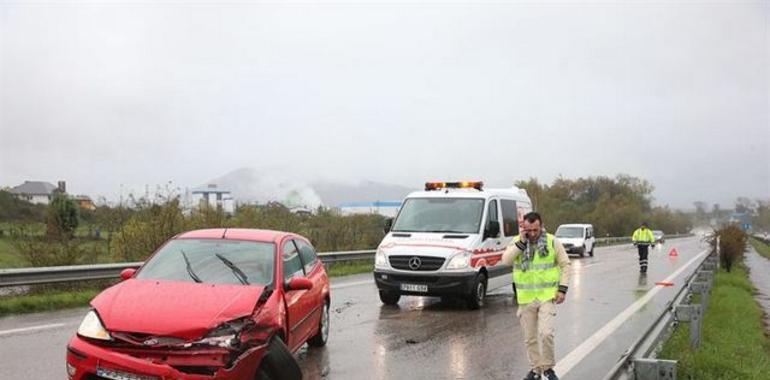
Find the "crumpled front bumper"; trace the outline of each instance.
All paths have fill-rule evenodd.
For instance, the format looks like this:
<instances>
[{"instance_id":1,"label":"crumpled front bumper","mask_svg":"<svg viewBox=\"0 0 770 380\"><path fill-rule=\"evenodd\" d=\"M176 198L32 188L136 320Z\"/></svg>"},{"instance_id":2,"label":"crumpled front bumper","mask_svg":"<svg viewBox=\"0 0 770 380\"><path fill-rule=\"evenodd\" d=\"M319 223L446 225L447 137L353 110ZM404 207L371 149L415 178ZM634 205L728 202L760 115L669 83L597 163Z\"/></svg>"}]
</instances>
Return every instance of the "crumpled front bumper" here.
<instances>
[{"instance_id":1,"label":"crumpled front bumper","mask_svg":"<svg viewBox=\"0 0 770 380\"><path fill-rule=\"evenodd\" d=\"M183 358L176 358L177 368L168 364L154 360L145 359L125 353L117 352L109 347L100 346L92 343L75 335L69 342L67 350L67 366L68 378L72 380L96 380L105 378L97 376L97 367L126 374L137 375L126 379L157 380L201 380L220 379L225 380L248 379L253 378L259 365L267 350L267 346L263 345L251 348L246 351L237 359L231 368L219 367L213 375L184 372L177 367L184 367L178 363L185 361ZM190 349L184 356L196 357L195 349ZM199 363L199 359L190 362ZM200 354L205 356L205 351Z\"/></svg>"}]
</instances>

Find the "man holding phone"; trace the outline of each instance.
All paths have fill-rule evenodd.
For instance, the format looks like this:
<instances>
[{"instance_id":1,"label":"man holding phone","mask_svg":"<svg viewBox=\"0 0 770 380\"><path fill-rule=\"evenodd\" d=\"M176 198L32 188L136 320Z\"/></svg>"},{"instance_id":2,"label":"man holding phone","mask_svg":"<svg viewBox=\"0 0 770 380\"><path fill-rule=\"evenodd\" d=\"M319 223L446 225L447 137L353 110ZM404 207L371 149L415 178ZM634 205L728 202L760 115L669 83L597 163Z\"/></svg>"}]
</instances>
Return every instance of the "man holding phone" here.
<instances>
[{"instance_id":1,"label":"man holding phone","mask_svg":"<svg viewBox=\"0 0 770 380\"><path fill-rule=\"evenodd\" d=\"M504 264L513 266L513 277L516 288L516 295L519 306L517 312L524 334L524 338L531 370L523 380L537 380L542 379L559 380L553 368L555 364L554 349L554 321L556 313L556 305L564 302L567 292L570 275L570 262L564 247L553 235L546 232L542 224L541 216L535 212L530 212L523 217L520 235L515 237L504 253L502 260Z\"/></svg>"}]
</instances>

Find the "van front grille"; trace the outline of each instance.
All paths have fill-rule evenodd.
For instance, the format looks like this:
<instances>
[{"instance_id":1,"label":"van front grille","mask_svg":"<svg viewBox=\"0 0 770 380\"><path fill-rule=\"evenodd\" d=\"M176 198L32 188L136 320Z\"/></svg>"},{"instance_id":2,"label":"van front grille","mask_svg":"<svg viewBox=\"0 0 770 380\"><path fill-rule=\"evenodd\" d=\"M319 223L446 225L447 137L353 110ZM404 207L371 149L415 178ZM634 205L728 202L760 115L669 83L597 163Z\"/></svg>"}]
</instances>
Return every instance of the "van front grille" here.
<instances>
[{"instance_id":1,"label":"van front grille","mask_svg":"<svg viewBox=\"0 0 770 380\"><path fill-rule=\"evenodd\" d=\"M445 259L440 257L422 256L398 255L389 257L390 265L395 269L415 271L436 271L444 264Z\"/></svg>"}]
</instances>

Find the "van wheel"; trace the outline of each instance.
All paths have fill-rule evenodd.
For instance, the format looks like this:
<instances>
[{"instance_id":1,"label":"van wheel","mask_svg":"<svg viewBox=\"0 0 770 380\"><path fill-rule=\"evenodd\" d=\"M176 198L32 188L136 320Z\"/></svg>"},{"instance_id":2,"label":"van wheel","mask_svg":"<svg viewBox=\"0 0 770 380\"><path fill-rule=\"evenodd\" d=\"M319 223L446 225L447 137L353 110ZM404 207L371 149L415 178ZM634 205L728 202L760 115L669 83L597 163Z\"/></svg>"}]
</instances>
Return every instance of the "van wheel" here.
<instances>
[{"instance_id":1,"label":"van wheel","mask_svg":"<svg viewBox=\"0 0 770 380\"><path fill-rule=\"evenodd\" d=\"M486 292L486 277L483 273L476 276L471 292L471 293L467 295L466 302L467 307L472 310L478 309L484 305L485 298Z\"/></svg>"},{"instance_id":2,"label":"van wheel","mask_svg":"<svg viewBox=\"0 0 770 380\"><path fill-rule=\"evenodd\" d=\"M585 246L581 247L583 248L580 252L580 258L585 257L586 248Z\"/></svg>"},{"instance_id":3,"label":"van wheel","mask_svg":"<svg viewBox=\"0 0 770 380\"><path fill-rule=\"evenodd\" d=\"M381 300L383 304L388 305L395 305L399 302L400 298L400 294L392 292L380 290L379 293L380 300Z\"/></svg>"},{"instance_id":4,"label":"van wheel","mask_svg":"<svg viewBox=\"0 0 770 380\"><path fill-rule=\"evenodd\" d=\"M589 256L592 257L594 256L594 247L592 244L592 247L590 251L589 252Z\"/></svg>"},{"instance_id":5,"label":"van wheel","mask_svg":"<svg viewBox=\"0 0 770 380\"><path fill-rule=\"evenodd\" d=\"M325 301L323 306L321 318L319 322L319 328L317 334L310 338L308 341L309 346L316 347L320 347L325 346L329 336L329 331L330 327L329 320L329 302Z\"/></svg>"},{"instance_id":6,"label":"van wheel","mask_svg":"<svg viewBox=\"0 0 770 380\"><path fill-rule=\"evenodd\" d=\"M271 340L266 353L262 360L255 376L255 380L275 380L279 379L294 380L301 380L303 375L300 367L289 349L280 338L276 337Z\"/></svg>"}]
</instances>

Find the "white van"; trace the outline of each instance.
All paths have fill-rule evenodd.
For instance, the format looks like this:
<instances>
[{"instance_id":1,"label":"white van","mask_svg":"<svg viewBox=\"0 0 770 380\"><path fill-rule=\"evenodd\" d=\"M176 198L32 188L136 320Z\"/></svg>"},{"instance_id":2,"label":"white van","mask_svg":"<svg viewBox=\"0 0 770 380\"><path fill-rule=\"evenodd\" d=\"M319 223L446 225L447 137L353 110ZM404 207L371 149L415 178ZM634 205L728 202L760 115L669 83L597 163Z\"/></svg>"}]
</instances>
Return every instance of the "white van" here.
<instances>
[{"instance_id":1,"label":"white van","mask_svg":"<svg viewBox=\"0 0 770 380\"><path fill-rule=\"evenodd\" d=\"M586 253L590 256L594 256L594 247L595 243L594 228L591 224L564 224L559 226L555 233L555 235L561 242L568 254L578 254L582 257L584 257Z\"/></svg>"},{"instance_id":2,"label":"white van","mask_svg":"<svg viewBox=\"0 0 770 380\"><path fill-rule=\"evenodd\" d=\"M396 304L402 295L457 297L464 299L470 309L482 307L487 290L512 285L512 268L501 264L502 254L511 239L518 234L520 222L525 214L533 210L527 192L519 188L497 189L485 189L482 182L442 182L438 183L427 183L424 191L413 192L406 197L400 210L392 224L387 227L388 232L379 246L376 254L374 276L382 303L390 305Z\"/></svg>"}]
</instances>

